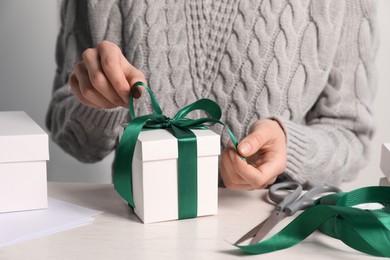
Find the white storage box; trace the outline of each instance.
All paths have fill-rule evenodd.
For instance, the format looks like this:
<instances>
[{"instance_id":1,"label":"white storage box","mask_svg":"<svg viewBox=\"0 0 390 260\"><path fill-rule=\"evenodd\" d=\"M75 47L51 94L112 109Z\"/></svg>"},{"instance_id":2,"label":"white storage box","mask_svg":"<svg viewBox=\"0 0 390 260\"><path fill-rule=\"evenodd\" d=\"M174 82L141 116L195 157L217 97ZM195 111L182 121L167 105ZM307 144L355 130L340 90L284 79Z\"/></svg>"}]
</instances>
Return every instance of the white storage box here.
<instances>
[{"instance_id":1,"label":"white storage box","mask_svg":"<svg viewBox=\"0 0 390 260\"><path fill-rule=\"evenodd\" d=\"M16 211L47 208L47 189L46 162L49 158L48 140L48 136L25 112L16 111L14 112L0 112L0 213Z\"/></svg>"},{"instance_id":2,"label":"white storage box","mask_svg":"<svg viewBox=\"0 0 390 260\"><path fill-rule=\"evenodd\" d=\"M178 143L176 138L166 130L159 129L151 130L141 131L135 148L132 167L133 175L133 194L135 206L134 211L144 223L148 223L172 220L178 219L178 175L177 171ZM220 153L220 136L210 130L191 130L197 137L197 166L198 170L197 175L197 216L213 215L217 214L218 200L218 156Z\"/></svg>"},{"instance_id":3,"label":"white storage box","mask_svg":"<svg viewBox=\"0 0 390 260\"><path fill-rule=\"evenodd\" d=\"M390 143L384 143L382 146L381 154L380 167L383 173L390 182Z\"/></svg>"},{"instance_id":4,"label":"white storage box","mask_svg":"<svg viewBox=\"0 0 390 260\"><path fill-rule=\"evenodd\" d=\"M390 183L388 179L386 178L380 178L379 186L390 186Z\"/></svg>"}]
</instances>

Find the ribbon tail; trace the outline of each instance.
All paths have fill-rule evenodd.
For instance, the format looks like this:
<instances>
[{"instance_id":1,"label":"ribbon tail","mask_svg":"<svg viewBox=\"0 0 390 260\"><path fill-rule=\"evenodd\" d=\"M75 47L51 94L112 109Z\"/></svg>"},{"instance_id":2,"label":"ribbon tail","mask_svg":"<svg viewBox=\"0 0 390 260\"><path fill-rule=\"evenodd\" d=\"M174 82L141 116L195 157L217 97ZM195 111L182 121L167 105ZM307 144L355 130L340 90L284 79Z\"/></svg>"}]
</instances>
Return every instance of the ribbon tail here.
<instances>
[{"instance_id":1,"label":"ribbon tail","mask_svg":"<svg viewBox=\"0 0 390 260\"><path fill-rule=\"evenodd\" d=\"M125 129L120 141L116 154L114 165L114 187L119 194L128 202L130 206L134 207L133 193L132 186L132 164L133 156L137 140L140 132L145 124L148 120L148 117L138 117L133 119L130 123Z\"/></svg>"},{"instance_id":2,"label":"ribbon tail","mask_svg":"<svg viewBox=\"0 0 390 260\"><path fill-rule=\"evenodd\" d=\"M305 211L295 219L286 227L272 237L262 242L256 244L244 246L235 245L248 253L257 254L262 254L284 249L294 246L303 240L316 230L319 229L325 234L341 240L347 245L359 251L372 255L390 257L390 249L387 242L383 244L383 241L389 241L390 237L389 231L372 213L360 209L345 207L325 205L317 205Z\"/></svg>"},{"instance_id":3,"label":"ribbon tail","mask_svg":"<svg viewBox=\"0 0 390 260\"><path fill-rule=\"evenodd\" d=\"M171 129L173 134L178 140L178 160L177 164L178 170L178 203L179 219L192 218L197 216L197 196L198 192L197 181L197 171L198 173L197 164L197 142L195 134L191 130L177 127L173 125Z\"/></svg>"},{"instance_id":4,"label":"ribbon tail","mask_svg":"<svg viewBox=\"0 0 390 260\"><path fill-rule=\"evenodd\" d=\"M329 219L334 216L334 213L328 210L327 210L325 206L320 205L315 207L310 208L302 213L296 218L287 226L279 232L270 238L259 243L244 246L234 245L239 248L248 253L255 254L262 254L284 249L291 247L297 244L303 240L316 230L320 226Z\"/></svg>"},{"instance_id":5,"label":"ribbon tail","mask_svg":"<svg viewBox=\"0 0 390 260\"><path fill-rule=\"evenodd\" d=\"M336 206L328 206L333 208L338 213L334 217L323 224L319 229L323 233L327 235L340 240L350 247L362 252L372 255L384 257L390 257L390 248L388 242L390 239L390 232L382 222L375 215L372 211L368 211L355 208Z\"/></svg>"}]
</instances>

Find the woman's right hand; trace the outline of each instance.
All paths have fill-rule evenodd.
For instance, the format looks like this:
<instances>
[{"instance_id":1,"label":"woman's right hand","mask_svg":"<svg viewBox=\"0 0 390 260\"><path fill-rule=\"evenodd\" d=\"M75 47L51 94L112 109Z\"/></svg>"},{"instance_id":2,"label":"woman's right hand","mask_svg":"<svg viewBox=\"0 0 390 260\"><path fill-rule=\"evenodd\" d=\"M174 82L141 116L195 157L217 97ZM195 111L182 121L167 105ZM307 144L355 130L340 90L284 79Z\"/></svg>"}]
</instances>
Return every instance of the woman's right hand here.
<instances>
[{"instance_id":1,"label":"woman's right hand","mask_svg":"<svg viewBox=\"0 0 390 260\"><path fill-rule=\"evenodd\" d=\"M141 81L146 83L144 75L142 72L129 63L122 53L120 48L112 42L106 41L102 41L94 48L90 48L84 51L82 55L82 61L76 64L74 70L69 79L69 83L73 94L78 98L81 103L90 107L97 108L104 108L127 107L131 88L136 81ZM137 99L141 94L141 90L137 89L134 94Z\"/></svg>"}]
</instances>

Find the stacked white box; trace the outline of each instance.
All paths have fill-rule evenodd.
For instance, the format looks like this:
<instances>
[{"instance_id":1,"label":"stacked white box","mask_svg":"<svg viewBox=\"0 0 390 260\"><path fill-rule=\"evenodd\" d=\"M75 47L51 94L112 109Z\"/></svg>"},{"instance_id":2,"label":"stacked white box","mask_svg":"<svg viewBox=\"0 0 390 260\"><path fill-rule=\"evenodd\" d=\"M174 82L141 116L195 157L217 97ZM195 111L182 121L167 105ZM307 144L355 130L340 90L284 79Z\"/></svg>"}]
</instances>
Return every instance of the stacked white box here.
<instances>
[{"instance_id":1,"label":"stacked white box","mask_svg":"<svg viewBox=\"0 0 390 260\"><path fill-rule=\"evenodd\" d=\"M176 138L166 130L158 129L142 131L140 134L135 148L132 167L133 175L133 193L135 206L134 211L144 223L149 223L172 220L178 219L178 190L177 171L178 143ZM210 130L191 130L197 136L197 152L198 156L197 161L198 172L197 173L198 186L197 197L198 205L197 216L213 215L217 214L218 202L218 156L220 153L220 136Z\"/></svg>"},{"instance_id":2,"label":"stacked white box","mask_svg":"<svg viewBox=\"0 0 390 260\"><path fill-rule=\"evenodd\" d=\"M390 143L385 143L382 145L381 154L380 167L383 173L386 177L389 182L390 180Z\"/></svg>"},{"instance_id":3,"label":"stacked white box","mask_svg":"<svg viewBox=\"0 0 390 260\"><path fill-rule=\"evenodd\" d=\"M0 112L0 213L7 212L47 208L47 189L46 162L49 158L48 136L25 112L17 111Z\"/></svg>"},{"instance_id":4,"label":"stacked white box","mask_svg":"<svg viewBox=\"0 0 390 260\"><path fill-rule=\"evenodd\" d=\"M390 182L387 178L383 177L385 178L381 178L379 184L381 186L390 186Z\"/></svg>"}]
</instances>

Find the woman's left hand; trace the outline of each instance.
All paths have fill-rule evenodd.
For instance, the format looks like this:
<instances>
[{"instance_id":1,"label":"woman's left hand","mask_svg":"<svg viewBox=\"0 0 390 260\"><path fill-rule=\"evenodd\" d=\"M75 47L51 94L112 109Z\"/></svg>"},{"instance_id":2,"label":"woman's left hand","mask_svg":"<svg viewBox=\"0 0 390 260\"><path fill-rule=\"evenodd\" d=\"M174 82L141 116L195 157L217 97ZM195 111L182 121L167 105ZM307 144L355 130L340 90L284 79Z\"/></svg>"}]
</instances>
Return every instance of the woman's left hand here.
<instances>
[{"instance_id":1,"label":"woman's left hand","mask_svg":"<svg viewBox=\"0 0 390 260\"><path fill-rule=\"evenodd\" d=\"M222 180L227 188L235 190L245 190L262 189L275 182L278 175L284 172L286 167L287 157L286 137L284 132L280 125L277 121L269 119L266 119L257 121L251 126L249 135L244 138L238 145L238 151L246 160L241 159L237 152L230 141L221 155L221 166L220 168Z\"/></svg>"}]
</instances>

